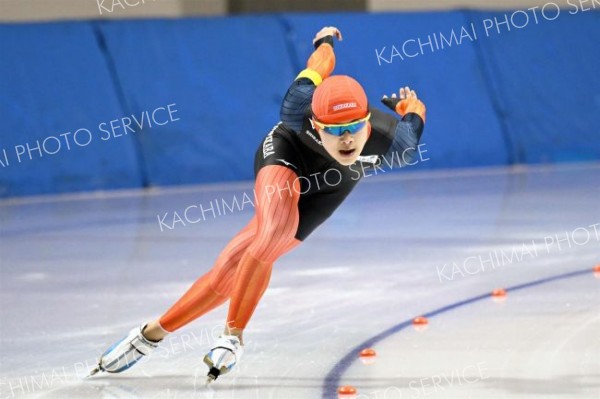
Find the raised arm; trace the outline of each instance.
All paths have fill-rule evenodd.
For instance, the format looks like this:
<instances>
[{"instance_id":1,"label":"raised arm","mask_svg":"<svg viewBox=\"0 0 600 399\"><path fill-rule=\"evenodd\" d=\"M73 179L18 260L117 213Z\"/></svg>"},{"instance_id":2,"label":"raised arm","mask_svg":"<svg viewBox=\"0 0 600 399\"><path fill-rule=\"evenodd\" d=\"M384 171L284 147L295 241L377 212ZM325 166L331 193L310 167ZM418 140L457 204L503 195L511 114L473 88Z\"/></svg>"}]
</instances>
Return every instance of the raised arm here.
<instances>
[{"instance_id":1,"label":"raised arm","mask_svg":"<svg viewBox=\"0 0 600 399\"><path fill-rule=\"evenodd\" d=\"M335 66L335 55L333 49L334 37L342 41L341 31L334 27L325 27L314 36L313 43L315 49L309 58L305 69L300 72L289 88L285 96L280 109L280 116L281 120L286 127L294 131L299 132L302 128L303 120L310 108L313 94L316 87L326 78L331 75Z\"/></svg>"}]
</instances>

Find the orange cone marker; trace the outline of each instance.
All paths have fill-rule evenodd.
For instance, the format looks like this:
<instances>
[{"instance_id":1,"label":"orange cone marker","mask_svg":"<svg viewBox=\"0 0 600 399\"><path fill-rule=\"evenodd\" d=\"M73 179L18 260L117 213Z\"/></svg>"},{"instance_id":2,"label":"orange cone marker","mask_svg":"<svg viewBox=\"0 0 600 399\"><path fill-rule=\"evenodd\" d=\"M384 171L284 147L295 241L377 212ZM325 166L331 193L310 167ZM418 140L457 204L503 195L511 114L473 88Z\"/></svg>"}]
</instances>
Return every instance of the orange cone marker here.
<instances>
[{"instance_id":1,"label":"orange cone marker","mask_svg":"<svg viewBox=\"0 0 600 399\"><path fill-rule=\"evenodd\" d=\"M357 392L356 388L352 386L342 386L338 388L338 398L343 399L347 399L355 397Z\"/></svg>"},{"instance_id":2,"label":"orange cone marker","mask_svg":"<svg viewBox=\"0 0 600 399\"><path fill-rule=\"evenodd\" d=\"M374 363L376 359L376 351L370 348L365 348L367 349L364 349L360 352L359 357L362 363L366 365L369 365Z\"/></svg>"},{"instance_id":3,"label":"orange cone marker","mask_svg":"<svg viewBox=\"0 0 600 399\"><path fill-rule=\"evenodd\" d=\"M428 325L428 322L427 318L422 316L419 316L413 319L413 327L418 331L422 331L426 329Z\"/></svg>"},{"instance_id":4,"label":"orange cone marker","mask_svg":"<svg viewBox=\"0 0 600 399\"><path fill-rule=\"evenodd\" d=\"M597 265L593 267L593 271L595 278L596 278L600 279L600 264Z\"/></svg>"},{"instance_id":5,"label":"orange cone marker","mask_svg":"<svg viewBox=\"0 0 600 399\"><path fill-rule=\"evenodd\" d=\"M502 302L506 300L506 290L502 288L497 288L499 289L494 289L491 294L492 298L494 301L495 302Z\"/></svg>"}]
</instances>

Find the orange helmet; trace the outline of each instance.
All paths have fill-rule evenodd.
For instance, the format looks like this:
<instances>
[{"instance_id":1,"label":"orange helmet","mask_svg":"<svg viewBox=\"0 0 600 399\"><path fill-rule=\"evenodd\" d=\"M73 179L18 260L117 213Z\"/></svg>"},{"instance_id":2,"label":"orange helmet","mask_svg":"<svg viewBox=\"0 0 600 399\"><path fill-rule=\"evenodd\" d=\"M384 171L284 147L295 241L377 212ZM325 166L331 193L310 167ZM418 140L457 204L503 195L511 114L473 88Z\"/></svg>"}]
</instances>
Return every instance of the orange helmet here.
<instances>
[{"instance_id":1,"label":"orange helmet","mask_svg":"<svg viewBox=\"0 0 600 399\"><path fill-rule=\"evenodd\" d=\"M328 124L335 124L349 122L363 118L368 115L368 104L367 97L361 85L354 79L348 76L341 75L327 77L316 89L313 95L311 106L314 118L320 122Z\"/></svg>"}]
</instances>

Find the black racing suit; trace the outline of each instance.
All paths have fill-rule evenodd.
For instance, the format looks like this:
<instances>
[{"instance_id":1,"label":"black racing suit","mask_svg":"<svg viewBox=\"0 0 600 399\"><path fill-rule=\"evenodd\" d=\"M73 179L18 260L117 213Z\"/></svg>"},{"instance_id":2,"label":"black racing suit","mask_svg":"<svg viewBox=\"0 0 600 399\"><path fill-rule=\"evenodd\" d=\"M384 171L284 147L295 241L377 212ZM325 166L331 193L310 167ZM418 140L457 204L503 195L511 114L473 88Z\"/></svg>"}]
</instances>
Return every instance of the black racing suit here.
<instances>
[{"instance_id":1,"label":"black racing suit","mask_svg":"<svg viewBox=\"0 0 600 399\"><path fill-rule=\"evenodd\" d=\"M256 151L254 168L256 176L261 168L267 165L281 165L291 169L297 174L301 187L299 205L299 224L295 238L302 241L318 226L326 220L344 200L369 168L378 168L387 169L412 163L424 126L424 121L415 113L409 113L400 119L398 114L391 115L370 107L372 131L359 157L353 165L347 166L341 165L330 156L321 143L319 134L311 125L309 121L312 96L316 87L309 78L298 78L289 88L283 101L280 112L281 120L266 136Z\"/></svg>"}]
</instances>

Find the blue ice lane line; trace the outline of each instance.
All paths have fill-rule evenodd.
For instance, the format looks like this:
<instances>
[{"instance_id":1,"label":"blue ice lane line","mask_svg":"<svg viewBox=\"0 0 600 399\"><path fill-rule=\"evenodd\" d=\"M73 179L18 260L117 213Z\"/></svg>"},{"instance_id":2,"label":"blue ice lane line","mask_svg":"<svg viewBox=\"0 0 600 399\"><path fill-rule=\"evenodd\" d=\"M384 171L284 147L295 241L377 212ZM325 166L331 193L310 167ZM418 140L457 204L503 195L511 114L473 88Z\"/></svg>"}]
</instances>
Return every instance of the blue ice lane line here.
<instances>
[{"instance_id":1,"label":"blue ice lane line","mask_svg":"<svg viewBox=\"0 0 600 399\"><path fill-rule=\"evenodd\" d=\"M371 348L381 341L411 326L412 324L412 319L402 322L364 341L352 349L342 358L336 363L324 379L322 389L323 399L338 399L337 391L342 376L359 357L358 355L363 348ZM585 269L548 277L505 288L507 292L520 290L544 284L555 281L592 273L592 267ZM424 314L422 316L430 318L457 308L465 306L491 297L491 290L490 292L453 303Z\"/></svg>"}]
</instances>

